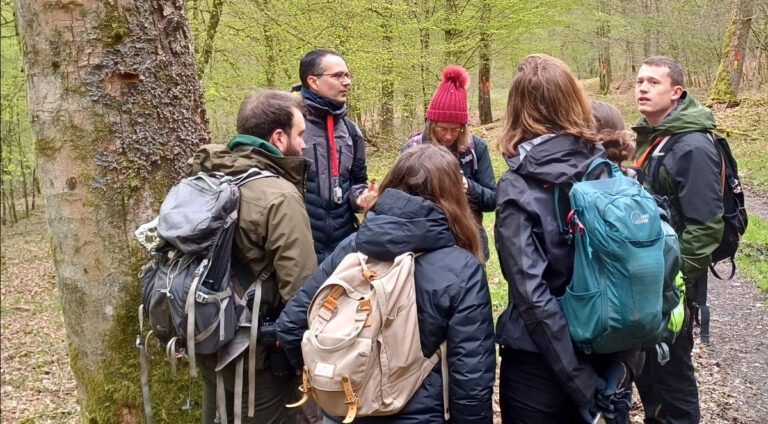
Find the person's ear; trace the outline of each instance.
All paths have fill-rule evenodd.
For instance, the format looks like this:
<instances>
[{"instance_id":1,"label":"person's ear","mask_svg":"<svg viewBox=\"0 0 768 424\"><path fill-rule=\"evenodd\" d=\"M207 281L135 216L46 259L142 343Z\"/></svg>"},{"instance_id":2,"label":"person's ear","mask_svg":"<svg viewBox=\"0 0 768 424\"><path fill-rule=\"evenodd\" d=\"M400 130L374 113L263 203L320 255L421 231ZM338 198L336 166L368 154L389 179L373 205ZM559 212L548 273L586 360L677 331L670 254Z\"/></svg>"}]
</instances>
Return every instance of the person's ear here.
<instances>
[{"instance_id":1,"label":"person's ear","mask_svg":"<svg viewBox=\"0 0 768 424\"><path fill-rule=\"evenodd\" d=\"M307 77L307 81L308 85L311 90L316 91L319 89L318 82L319 78L313 75L311 75Z\"/></svg>"},{"instance_id":2,"label":"person's ear","mask_svg":"<svg viewBox=\"0 0 768 424\"><path fill-rule=\"evenodd\" d=\"M271 135L269 140L270 144L274 145L278 150L282 152L286 145L286 141L288 138L286 132L281 129L276 129Z\"/></svg>"},{"instance_id":3,"label":"person's ear","mask_svg":"<svg viewBox=\"0 0 768 424\"><path fill-rule=\"evenodd\" d=\"M678 85L673 88L672 100L678 100L682 95L684 91L683 87Z\"/></svg>"}]
</instances>

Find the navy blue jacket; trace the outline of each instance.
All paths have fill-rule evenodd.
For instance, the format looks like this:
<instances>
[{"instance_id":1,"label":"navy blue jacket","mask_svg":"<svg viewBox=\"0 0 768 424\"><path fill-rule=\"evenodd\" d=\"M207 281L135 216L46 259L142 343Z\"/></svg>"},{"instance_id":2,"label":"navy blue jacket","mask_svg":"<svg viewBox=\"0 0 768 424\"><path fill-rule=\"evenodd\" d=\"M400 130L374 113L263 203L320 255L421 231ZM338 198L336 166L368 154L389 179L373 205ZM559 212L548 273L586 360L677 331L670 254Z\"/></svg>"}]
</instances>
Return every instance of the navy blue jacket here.
<instances>
[{"instance_id":1,"label":"navy blue jacket","mask_svg":"<svg viewBox=\"0 0 768 424\"><path fill-rule=\"evenodd\" d=\"M312 164L306 180L305 203L310 222L318 264L333 251L337 244L355 231L355 212L359 210L356 204L356 198L366 188L367 178L367 169L365 159L365 145L359 129L355 124L345 118L347 111L346 105L337 111L332 111L305 98L305 114L306 128L303 138L307 146L302 153L303 157L310 160ZM342 197L340 202L334 201L332 192L331 153L329 147L326 118L329 114L333 116L333 129Z\"/></svg>"},{"instance_id":2,"label":"navy blue jacket","mask_svg":"<svg viewBox=\"0 0 768 424\"><path fill-rule=\"evenodd\" d=\"M294 366L299 367L303 365L300 346L303 335L307 328L307 310L313 296L339 263L347 254L358 251L380 260L390 260L405 252L425 252L415 260L416 299L422 352L425 358L434 355L442 341L447 339L448 353L450 412L454 423L492 423L491 397L495 374L495 352L493 342L493 325L490 298L484 271L479 261L466 250L457 247L444 213L433 202L388 188L382 194L373 209L367 215L358 232L341 243L313 274L287 304L277 322L279 340ZM439 363L427 377L412 398L398 414L392 416L357 418L355 423L443 423L441 367Z\"/></svg>"}]
</instances>

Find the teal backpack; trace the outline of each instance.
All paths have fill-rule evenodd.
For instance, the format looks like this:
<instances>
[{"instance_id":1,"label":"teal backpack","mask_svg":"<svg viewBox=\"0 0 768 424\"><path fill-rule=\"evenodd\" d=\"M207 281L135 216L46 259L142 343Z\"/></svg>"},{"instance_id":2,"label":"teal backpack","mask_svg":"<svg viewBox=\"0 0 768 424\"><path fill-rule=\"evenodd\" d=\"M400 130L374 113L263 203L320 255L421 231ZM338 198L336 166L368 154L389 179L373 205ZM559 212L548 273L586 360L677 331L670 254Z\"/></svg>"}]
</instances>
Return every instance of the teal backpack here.
<instances>
[{"instance_id":1,"label":"teal backpack","mask_svg":"<svg viewBox=\"0 0 768 424\"><path fill-rule=\"evenodd\" d=\"M571 281L560 301L566 317L571 337L577 347L586 353L610 353L635 348L650 348L662 341L671 342L680 327L674 308L679 305L679 294L674 282L680 268L680 254L676 233L662 220L657 202L635 179L624 176L616 165L605 159L599 158L593 161L581 181L574 183L569 193L570 211L567 215L567 227L562 226L559 203L559 187L555 187L555 203L558 220L566 238L575 245L574 269ZM609 178L587 181L587 176L599 166L607 166Z\"/></svg>"}]
</instances>

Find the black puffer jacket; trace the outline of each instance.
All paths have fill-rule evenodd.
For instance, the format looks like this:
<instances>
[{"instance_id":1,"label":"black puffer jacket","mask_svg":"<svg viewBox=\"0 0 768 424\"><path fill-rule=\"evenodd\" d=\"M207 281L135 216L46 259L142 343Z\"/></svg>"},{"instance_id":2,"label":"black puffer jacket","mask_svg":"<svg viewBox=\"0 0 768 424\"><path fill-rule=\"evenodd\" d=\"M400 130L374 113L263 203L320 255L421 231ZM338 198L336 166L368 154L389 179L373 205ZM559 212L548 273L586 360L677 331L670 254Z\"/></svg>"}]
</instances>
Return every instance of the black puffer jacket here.
<instances>
[{"instance_id":1,"label":"black puffer jacket","mask_svg":"<svg viewBox=\"0 0 768 424\"><path fill-rule=\"evenodd\" d=\"M307 146L302 153L303 157L312 161L312 166L307 177L307 186L305 196L305 203L311 226L318 264L333 251L337 244L356 230L354 213L358 210L355 199L366 188L367 172L365 157L365 145L359 129L355 124L345 118L347 111L347 105L337 111L333 112L305 98L305 112L306 128L303 138ZM342 196L340 203L335 202L332 195L331 157L327 132L328 124L327 115L333 116L332 125L335 143L340 185Z\"/></svg>"},{"instance_id":2,"label":"black puffer jacket","mask_svg":"<svg viewBox=\"0 0 768 424\"><path fill-rule=\"evenodd\" d=\"M575 180L580 179L594 158L606 156L602 147L589 148L577 138L566 135L546 135L522 144L518 150L523 154L507 159L509 170L505 172L498 183L495 240L503 274L508 283L510 304L497 320L497 342L504 347L541 353L578 405L586 402L592 395L598 381L598 376L582 354L578 353L573 346L565 317L557 298L563 295L572 275L574 254L574 247L568 244L560 231L555 213L554 196L554 182L567 190ZM563 219L568 209L567 193L562 191L564 199L560 202Z\"/></svg>"},{"instance_id":3,"label":"black puffer jacket","mask_svg":"<svg viewBox=\"0 0 768 424\"><path fill-rule=\"evenodd\" d=\"M341 243L332 255L328 257L287 304L278 321L278 337L289 358L296 367L302 364L300 344L307 327L307 309L314 294L347 253L358 251L379 259L390 260L405 252L425 252L416 259L415 273L417 304L421 346L425 358L434 355L443 340L447 340L451 415L454 423L492 423L491 395L495 374L495 357L490 297L482 265L467 251L457 247L444 214L433 202L388 188L382 194L372 211L368 213L358 232ZM355 423L442 423L442 380L439 363L428 376L414 396L396 416L357 418Z\"/></svg>"}]
</instances>

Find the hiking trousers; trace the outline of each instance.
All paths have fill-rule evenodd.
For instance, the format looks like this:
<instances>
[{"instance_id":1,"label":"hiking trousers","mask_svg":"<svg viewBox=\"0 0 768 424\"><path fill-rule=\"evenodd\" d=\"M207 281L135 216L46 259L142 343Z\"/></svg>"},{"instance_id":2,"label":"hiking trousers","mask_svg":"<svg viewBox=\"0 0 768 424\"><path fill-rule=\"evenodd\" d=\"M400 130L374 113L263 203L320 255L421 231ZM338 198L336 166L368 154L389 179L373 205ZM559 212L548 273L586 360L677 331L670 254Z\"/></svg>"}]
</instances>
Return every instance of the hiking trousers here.
<instances>
[{"instance_id":1,"label":"hiking trousers","mask_svg":"<svg viewBox=\"0 0 768 424\"><path fill-rule=\"evenodd\" d=\"M565 390L552 369L546 362L541 354L532 352L506 348L502 348L501 353L499 384L499 400L503 424L581 424L585 423L578 410L578 406Z\"/></svg>"},{"instance_id":2,"label":"hiking trousers","mask_svg":"<svg viewBox=\"0 0 768 424\"><path fill-rule=\"evenodd\" d=\"M285 405L296 401L299 397L298 388L300 384L300 377L296 376L282 377L276 376L270 371L256 370L255 409L254 417L248 417L248 368L246 364L243 368L242 423L255 424L272 424L295 423L297 419L296 414L297 409L286 408ZM198 355L199 367L203 382L203 395L202 412L204 424L214 424L216 416L216 375L215 368L217 360L216 355ZM235 366L234 361L223 369L228 423L233 423Z\"/></svg>"},{"instance_id":3,"label":"hiking trousers","mask_svg":"<svg viewBox=\"0 0 768 424\"><path fill-rule=\"evenodd\" d=\"M694 342L691 309L694 303L691 299L685 298L686 306L684 324L674 343L670 347L670 361L663 366L659 364L655 350L646 351L646 359L642 372L637 377L635 383L645 411L645 424L698 424L700 419L699 401L697 385L691 354Z\"/></svg>"}]
</instances>

